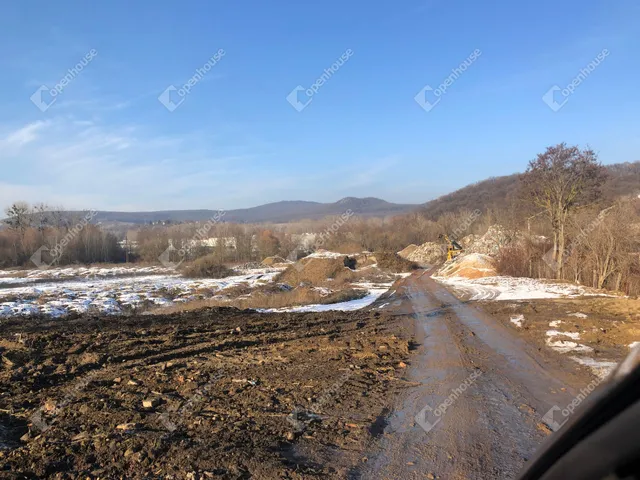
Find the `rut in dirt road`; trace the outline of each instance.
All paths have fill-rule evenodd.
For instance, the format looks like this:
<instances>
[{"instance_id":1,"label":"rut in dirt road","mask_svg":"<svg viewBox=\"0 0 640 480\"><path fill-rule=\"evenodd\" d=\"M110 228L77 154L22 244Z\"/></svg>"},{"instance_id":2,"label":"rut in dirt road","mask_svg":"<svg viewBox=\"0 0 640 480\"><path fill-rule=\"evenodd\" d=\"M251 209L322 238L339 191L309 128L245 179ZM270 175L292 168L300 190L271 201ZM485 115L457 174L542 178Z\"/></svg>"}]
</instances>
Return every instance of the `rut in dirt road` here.
<instances>
[{"instance_id":1,"label":"rut in dirt road","mask_svg":"<svg viewBox=\"0 0 640 480\"><path fill-rule=\"evenodd\" d=\"M506 479L515 478L526 460L530 457L547 434L541 418L553 405L567 405L578 388L586 383L560 364L526 343L477 307L460 301L422 271L409 277L396 291L403 298L393 304L399 314L411 314L415 322L416 337L421 344L407 377L419 385L399 400L381 441L380 449L363 474L363 478L390 479L407 478L486 479Z\"/></svg>"}]
</instances>

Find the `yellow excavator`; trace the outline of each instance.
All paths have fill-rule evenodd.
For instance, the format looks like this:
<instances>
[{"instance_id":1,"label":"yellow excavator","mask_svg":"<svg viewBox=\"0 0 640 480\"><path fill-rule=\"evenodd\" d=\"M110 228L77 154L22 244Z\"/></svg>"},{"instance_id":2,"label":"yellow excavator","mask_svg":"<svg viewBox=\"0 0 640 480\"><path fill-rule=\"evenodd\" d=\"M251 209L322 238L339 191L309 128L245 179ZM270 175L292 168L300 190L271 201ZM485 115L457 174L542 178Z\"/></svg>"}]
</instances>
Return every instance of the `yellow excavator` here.
<instances>
[{"instance_id":1,"label":"yellow excavator","mask_svg":"<svg viewBox=\"0 0 640 480\"><path fill-rule=\"evenodd\" d=\"M450 239L450 237L446 234L441 234L438 238L443 238L447 243L447 261L450 261L457 257L463 250L462 246L455 240Z\"/></svg>"}]
</instances>

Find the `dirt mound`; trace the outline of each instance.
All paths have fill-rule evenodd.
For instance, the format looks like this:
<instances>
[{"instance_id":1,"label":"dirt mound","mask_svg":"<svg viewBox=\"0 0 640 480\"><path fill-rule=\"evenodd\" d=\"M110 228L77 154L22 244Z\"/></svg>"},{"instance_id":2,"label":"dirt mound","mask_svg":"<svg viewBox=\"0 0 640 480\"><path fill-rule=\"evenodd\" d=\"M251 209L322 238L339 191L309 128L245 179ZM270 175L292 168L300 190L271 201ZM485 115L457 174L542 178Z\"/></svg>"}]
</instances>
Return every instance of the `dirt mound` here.
<instances>
[{"instance_id":1,"label":"dirt mound","mask_svg":"<svg viewBox=\"0 0 640 480\"><path fill-rule=\"evenodd\" d=\"M512 232L499 225L492 225L485 234L479 237L475 235L468 235L462 239L463 246L468 253L476 253L494 256L498 254L500 249L516 241L522 240L522 236Z\"/></svg>"},{"instance_id":2,"label":"dirt mound","mask_svg":"<svg viewBox=\"0 0 640 480\"><path fill-rule=\"evenodd\" d=\"M309 283L314 285L318 285L330 279L343 282L349 281L355 278L355 272L344 265L344 257L333 258L325 257L320 258L316 257L305 257L289 267L281 274L277 277L276 281L296 286L302 283Z\"/></svg>"},{"instance_id":3,"label":"dirt mound","mask_svg":"<svg viewBox=\"0 0 640 480\"><path fill-rule=\"evenodd\" d=\"M361 268L377 264L377 259L372 252L361 252L352 256L356 259L358 268Z\"/></svg>"},{"instance_id":4,"label":"dirt mound","mask_svg":"<svg viewBox=\"0 0 640 480\"><path fill-rule=\"evenodd\" d=\"M376 255L378 268L380 268L389 270L395 273L410 272L418 268L416 263L406 259L393 252L377 252Z\"/></svg>"},{"instance_id":5,"label":"dirt mound","mask_svg":"<svg viewBox=\"0 0 640 480\"><path fill-rule=\"evenodd\" d=\"M189 278L212 278L216 279L231 276L235 274L233 270L221 264L218 258L214 255L208 255L197 259L187 264L183 265L182 270L183 276Z\"/></svg>"},{"instance_id":6,"label":"dirt mound","mask_svg":"<svg viewBox=\"0 0 640 480\"><path fill-rule=\"evenodd\" d=\"M408 256L412 254L418 247L418 246L414 244L410 244L410 245L406 247L402 250L398 252L397 251L398 255L404 258L408 258Z\"/></svg>"},{"instance_id":7,"label":"dirt mound","mask_svg":"<svg viewBox=\"0 0 640 480\"><path fill-rule=\"evenodd\" d=\"M443 244L440 244L432 242L427 242L419 246L411 245L397 254L402 257L413 262L424 265L430 265L443 262L446 258L446 250Z\"/></svg>"},{"instance_id":8,"label":"dirt mound","mask_svg":"<svg viewBox=\"0 0 640 480\"><path fill-rule=\"evenodd\" d=\"M497 275L493 259L487 255L475 253L465 255L458 256L453 262L447 264L437 272L437 276L446 277L462 277L472 279L494 276Z\"/></svg>"},{"instance_id":9,"label":"dirt mound","mask_svg":"<svg viewBox=\"0 0 640 480\"><path fill-rule=\"evenodd\" d=\"M286 263L285 259L279 256L269 256L271 257L267 257L262 261L262 265L269 266L276 264Z\"/></svg>"},{"instance_id":10,"label":"dirt mound","mask_svg":"<svg viewBox=\"0 0 640 480\"><path fill-rule=\"evenodd\" d=\"M459 242L464 249L467 249L481 238L481 236L474 234L470 234L460 239L460 241Z\"/></svg>"}]
</instances>

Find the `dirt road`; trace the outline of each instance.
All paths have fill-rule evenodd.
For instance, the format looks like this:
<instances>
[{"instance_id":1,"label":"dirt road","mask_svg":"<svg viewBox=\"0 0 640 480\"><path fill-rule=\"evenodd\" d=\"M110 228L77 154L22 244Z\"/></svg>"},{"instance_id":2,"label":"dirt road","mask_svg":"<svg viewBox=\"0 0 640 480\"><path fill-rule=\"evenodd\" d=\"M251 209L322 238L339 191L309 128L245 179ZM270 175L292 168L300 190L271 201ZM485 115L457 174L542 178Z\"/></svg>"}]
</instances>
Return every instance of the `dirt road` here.
<instances>
[{"instance_id":1,"label":"dirt road","mask_svg":"<svg viewBox=\"0 0 640 480\"><path fill-rule=\"evenodd\" d=\"M592 380L569 362L531 346L489 315L471 304L461 302L423 271L410 276L396 291L398 299L388 307L398 314L412 314L415 322L415 337L421 345L413 358L407 379L419 385L399 398L380 443L380 449L363 473L363 478L389 479L432 478L455 479L507 479L516 477L522 466L549 433L541 418L554 405L564 406L571 402L578 390Z\"/></svg>"}]
</instances>

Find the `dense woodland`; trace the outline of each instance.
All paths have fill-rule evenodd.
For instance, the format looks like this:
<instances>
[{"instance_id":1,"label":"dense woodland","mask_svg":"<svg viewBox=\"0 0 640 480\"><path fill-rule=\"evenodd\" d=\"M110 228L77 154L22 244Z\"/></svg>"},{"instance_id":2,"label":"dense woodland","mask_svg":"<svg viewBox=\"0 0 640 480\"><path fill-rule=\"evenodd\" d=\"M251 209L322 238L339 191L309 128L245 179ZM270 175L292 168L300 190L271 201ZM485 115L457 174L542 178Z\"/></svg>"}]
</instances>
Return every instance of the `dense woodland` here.
<instances>
[{"instance_id":1,"label":"dense woodland","mask_svg":"<svg viewBox=\"0 0 640 480\"><path fill-rule=\"evenodd\" d=\"M460 237L470 234L484 234L491 225L501 225L513 238L513 242L501 250L497 262L500 273L511 275L562 279L596 287L622 291L635 295L640 292L640 162L601 167L594 152L560 144L550 148L531 161L526 173L485 180L425 204L414 212L383 218L352 216L343 222L337 217L278 224L234 224L223 220L207 224L206 237L221 239L216 245L203 246L195 243L194 238L201 239L204 222L146 226L137 229L135 242L127 246L119 244L121 239L100 225L83 222L84 214L69 215L45 205L32 206L19 201L6 211L7 219L0 233L0 267L33 267L32 255L45 245L44 261L61 265L99 263L140 262L157 264L160 256L172 245L171 256L181 260L192 260L204 255L213 255L222 263L230 264L261 260L268 256L277 255L287 258L299 257L312 250L323 248L347 253L361 250L397 252L412 243L439 242L440 234L458 232ZM322 234L301 249L299 235L310 232ZM482 213L469 224L468 219L477 208Z\"/></svg>"}]
</instances>

